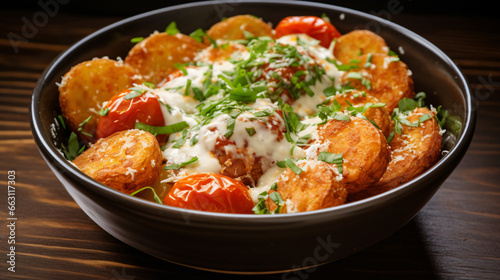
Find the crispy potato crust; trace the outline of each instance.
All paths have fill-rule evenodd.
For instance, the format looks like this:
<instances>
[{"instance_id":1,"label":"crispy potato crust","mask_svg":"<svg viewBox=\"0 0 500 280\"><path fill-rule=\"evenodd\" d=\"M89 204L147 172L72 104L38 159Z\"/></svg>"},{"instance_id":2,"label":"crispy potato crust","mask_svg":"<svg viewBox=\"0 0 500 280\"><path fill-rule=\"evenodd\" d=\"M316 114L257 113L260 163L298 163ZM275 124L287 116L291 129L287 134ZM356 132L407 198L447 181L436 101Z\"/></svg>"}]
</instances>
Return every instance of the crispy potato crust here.
<instances>
[{"instance_id":1,"label":"crispy potato crust","mask_svg":"<svg viewBox=\"0 0 500 280\"><path fill-rule=\"evenodd\" d=\"M129 194L140 188L153 184L158 177L162 166L163 158L160 147L155 137L150 133L140 130L133 129L118 132L106 138L102 138L76 158L72 162L84 172L84 173L107 186L127 194Z\"/></svg>"},{"instance_id":2,"label":"crispy potato crust","mask_svg":"<svg viewBox=\"0 0 500 280\"><path fill-rule=\"evenodd\" d=\"M390 159L390 150L385 137L375 126L368 121L357 117L350 117L350 121L343 121L331 119L325 124L318 127L318 139L313 140L328 146L328 152L343 155L343 170L344 182L349 193L353 193L358 192L379 181L386 169Z\"/></svg>"},{"instance_id":3,"label":"crispy potato crust","mask_svg":"<svg viewBox=\"0 0 500 280\"><path fill-rule=\"evenodd\" d=\"M341 105L343 111L346 107L350 107L349 103L354 107L362 107L368 103L375 104L380 102L378 99L368 94L364 94L358 91L350 91L352 92L347 92L336 95L332 101L335 100ZM363 114L366 118L375 123L380 129L386 138L390 133L392 128L391 125L391 117L389 113L382 107L368 108Z\"/></svg>"},{"instance_id":4,"label":"crispy potato crust","mask_svg":"<svg viewBox=\"0 0 500 280\"><path fill-rule=\"evenodd\" d=\"M252 34L257 37L266 36L274 38L274 33L272 27L263 21L263 20L250 15L238 15L226 19L213 25L207 32L208 36L215 40L219 39L228 40L233 40L246 39L245 35L243 31L244 30Z\"/></svg>"},{"instance_id":5,"label":"crispy potato crust","mask_svg":"<svg viewBox=\"0 0 500 280\"><path fill-rule=\"evenodd\" d=\"M342 176L337 173L335 165L315 160L308 160L297 164L303 171L298 175L289 168L280 176L277 185L277 191L285 202L284 207L281 208L280 213L290 213L311 211L341 205L345 203L347 196L347 190L342 180ZM267 198L266 203L268 210L273 211L277 210L277 205L271 198ZM273 192L273 190L269 190L269 194Z\"/></svg>"},{"instance_id":6,"label":"crispy potato crust","mask_svg":"<svg viewBox=\"0 0 500 280\"><path fill-rule=\"evenodd\" d=\"M195 61L200 61L210 63L226 61L228 59L236 52L240 52L242 53L247 52L246 46L233 42L229 42L226 47L219 47L215 48L211 45L203 50L196 56Z\"/></svg>"},{"instance_id":7,"label":"crispy potato crust","mask_svg":"<svg viewBox=\"0 0 500 280\"><path fill-rule=\"evenodd\" d=\"M432 118L421 123L419 127L412 127L403 125L403 130L401 135L395 133L394 137L390 143L391 151L391 160L386 171L379 182L359 193L353 195L349 195L349 199L355 201L379 194L394 188L411 180L419 175L436 163L439 158L441 146L442 137L439 126L434 117L434 113L426 108L415 108L407 119L411 122L416 122L422 115L429 114Z\"/></svg>"},{"instance_id":8,"label":"crispy potato crust","mask_svg":"<svg viewBox=\"0 0 500 280\"><path fill-rule=\"evenodd\" d=\"M397 107L399 100L405 97L409 98L413 98L415 94L413 86L413 81L410 75L407 65L403 62L385 54L370 54L359 57L360 63L359 62L360 69L354 69L344 75L343 81L348 82L356 89L367 92L371 95L375 97L381 102L386 103L385 109L391 114L393 109ZM371 83L369 87L364 85L362 80L355 78L348 78L350 72L358 72ZM371 66L365 67L367 60L370 61Z\"/></svg>"},{"instance_id":9,"label":"crispy potato crust","mask_svg":"<svg viewBox=\"0 0 500 280\"><path fill-rule=\"evenodd\" d=\"M170 35L166 33L154 33L135 45L129 52L124 62L138 71L143 76L145 81L157 84L167 77L168 75L177 70L175 66L177 64L191 63L200 50L206 47L205 45L188 36L179 33L175 35Z\"/></svg>"},{"instance_id":10,"label":"crispy potato crust","mask_svg":"<svg viewBox=\"0 0 500 280\"><path fill-rule=\"evenodd\" d=\"M340 61L344 64L349 64L352 60L357 59L361 55L372 53L377 53L388 54L389 48L386 43L384 39L378 35L368 30L354 30L339 37L336 42L334 48L334 56Z\"/></svg>"},{"instance_id":11,"label":"crispy potato crust","mask_svg":"<svg viewBox=\"0 0 500 280\"><path fill-rule=\"evenodd\" d=\"M79 125L91 115L91 119L82 127L82 131L91 135L95 135L97 127L97 123L100 116L98 112L102 106L103 102L107 101L113 96L130 87L135 83L140 83L140 79L135 71L129 66L114 60L103 58L83 62L73 67L65 74L59 87L59 101L63 117L71 130L79 134L80 138L86 142L93 142L93 139L85 135L78 131Z\"/></svg>"}]
</instances>

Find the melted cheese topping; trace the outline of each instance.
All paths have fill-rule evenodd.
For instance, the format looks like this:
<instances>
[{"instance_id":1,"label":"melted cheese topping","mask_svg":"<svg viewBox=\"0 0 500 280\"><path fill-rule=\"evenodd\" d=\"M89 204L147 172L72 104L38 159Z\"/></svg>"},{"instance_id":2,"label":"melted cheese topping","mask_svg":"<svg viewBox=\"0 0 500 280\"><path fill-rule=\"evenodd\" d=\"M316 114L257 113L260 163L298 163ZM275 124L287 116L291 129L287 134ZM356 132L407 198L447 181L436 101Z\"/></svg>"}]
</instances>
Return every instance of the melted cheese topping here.
<instances>
[{"instance_id":1,"label":"melted cheese topping","mask_svg":"<svg viewBox=\"0 0 500 280\"><path fill-rule=\"evenodd\" d=\"M316 40L306 35L288 35L277 40L275 44L294 46L299 54L304 57L305 65L323 69L319 74L306 71L302 77L304 81L315 80L309 86L311 94L303 94L290 106L301 119L304 126L301 131L290 135L291 141L281 134L287 130L285 121L277 103L264 95L259 97L252 103L246 103L245 107L239 111L236 117L231 115L234 111L219 113L208 119L200 114L200 105L219 101L227 96L224 90L220 90L201 102L195 98L195 89L206 89L206 85L215 85L225 78L231 81L231 74L238 70L238 64L252 57L247 51L233 53L231 60L214 62L208 65L196 66L186 66L184 74L167 82L157 89L147 89L159 97L160 101L169 106L162 106L165 124L169 125L184 121L189 125L188 130L169 135L163 154L167 165L181 164L197 157L197 161L182 167L165 181L176 181L182 177L201 172L220 173L222 166L214 152L217 148L217 142L230 132L230 144L223 146L224 152L235 157L244 157L245 155L239 152L245 150L245 154L261 159L262 175L251 190L251 196L254 201L258 202L258 194L269 190L270 186L278 180L285 169L279 167L275 164L286 159L316 159L319 152L326 150L327 145L312 145L306 149L296 144L302 137L314 139L316 135L317 124L323 121L319 118L305 118L317 112L317 106L327 99L324 93L325 89L331 87L339 88L342 74L327 58L333 59L332 52L318 45ZM272 68L284 63L292 63L293 58L277 61L272 60L274 53L267 53L250 61L256 65L248 73L261 73L269 92L275 92L279 82L272 79L273 72L258 72L260 65L267 65ZM207 73L211 73L209 83ZM203 56L203 61L208 57ZM260 113L266 113L263 117Z\"/></svg>"}]
</instances>

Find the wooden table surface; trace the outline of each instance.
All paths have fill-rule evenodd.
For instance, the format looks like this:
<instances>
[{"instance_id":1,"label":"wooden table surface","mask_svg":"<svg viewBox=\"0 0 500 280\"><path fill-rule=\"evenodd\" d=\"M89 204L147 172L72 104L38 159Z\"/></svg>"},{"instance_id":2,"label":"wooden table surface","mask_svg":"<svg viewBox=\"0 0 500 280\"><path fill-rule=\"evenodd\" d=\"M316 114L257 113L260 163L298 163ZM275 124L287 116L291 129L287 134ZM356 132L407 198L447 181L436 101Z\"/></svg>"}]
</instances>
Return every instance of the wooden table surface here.
<instances>
[{"instance_id":1,"label":"wooden table surface","mask_svg":"<svg viewBox=\"0 0 500 280\"><path fill-rule=\"evenodd\" d=\"M45 19L36 12L44 11L39 7L32 10L4 9L0 11L0 149L0 220L0 279L249 279L292 279L281 274L265 275L256 277L227 275L194 270L156 259L120 242L97 226L74 202L40 156L31 134L28 109L33 88L41 73L55 56L86 35L124 17L119 15L77 15L60 7L56 14ZM500 279L500 93L500 21L498 16L454 15L407 13L403 12L398 14L378 13L419 34L441 48L461 69L467 78L476 101L477 123L475 136L468 152L456 170L447 180L433 198L412 221L387 239L372 247L345 259L319 267L311 273L295 274L296 279L410 279ZM8 271L9 237L7 202L7 189L9 170L15 171L16 224L15 233L15 272ZM16 51L7 36L9 32L27 35ZM22 29L26 21L39 20L35 30ZM383 5L378 11L385 11Z\"/></svg>"}]
</instances>

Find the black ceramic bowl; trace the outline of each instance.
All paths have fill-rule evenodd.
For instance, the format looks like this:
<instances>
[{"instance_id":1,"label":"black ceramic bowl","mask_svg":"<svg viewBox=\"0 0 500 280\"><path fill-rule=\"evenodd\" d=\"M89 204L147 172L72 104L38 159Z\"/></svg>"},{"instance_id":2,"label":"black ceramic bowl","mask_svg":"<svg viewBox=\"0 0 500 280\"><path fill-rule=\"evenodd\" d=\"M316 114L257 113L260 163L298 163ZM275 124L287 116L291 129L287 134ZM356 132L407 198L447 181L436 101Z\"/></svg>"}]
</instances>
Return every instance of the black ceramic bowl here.
<instances>
[{"instance_id":1,"label":"black ceramic bowl","mask_svg":"<svg viewBox=\"0 0 500 280\"><path fill-rule=\"evenodd\" d=\"M278 2L270 1L230 3L223 1L186 4L153 11L123 20L102 29L78 42L54 60L41 77L34 90L31 107L32 131L40 152L50 167L79 206L101 227L119 240L156 257L187 266L209 270L239 273L261 273L291 270L318 265L343 258L378 242L396 231L416 215L456 167L466 151L473 135L475 115L472 106L471 96L465 79L452 61L441 51L423 38L400 26L370 15L339 7L308 2ZM381 35L412 71L416 90L427 92L430 104L441 105L462 121L462 130L447 138L447 154L433 167L417 178L393 190L365 200L333 208L303 213L280 215L244 215L212 213L186 210L157 204L124 194L109 188L89 178L68 162L57 149L68 135L53 126L54 120L60 112L56 82L74 65L85 60L104 56L124 58L131 47L130 39L139 36L146 36L155 30L163 30L171 21L175 21L181 32L187 34L200 27L206 29L224 17L241 14L254 14L276 25L282 18L292 15L320 15L325 12L342 34L355 29L369 29Z\"/></svg>"}]
</instances>

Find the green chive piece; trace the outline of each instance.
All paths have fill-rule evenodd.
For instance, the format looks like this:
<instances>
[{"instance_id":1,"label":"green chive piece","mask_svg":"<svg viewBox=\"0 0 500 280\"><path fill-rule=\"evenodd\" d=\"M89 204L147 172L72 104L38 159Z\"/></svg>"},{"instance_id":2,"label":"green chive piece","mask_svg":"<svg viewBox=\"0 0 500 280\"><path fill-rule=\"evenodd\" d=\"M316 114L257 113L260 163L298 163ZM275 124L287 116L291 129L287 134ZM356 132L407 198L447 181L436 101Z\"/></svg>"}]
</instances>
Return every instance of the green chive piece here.
<instances>
[{"instance_id":1,"label":"green chive piece","mask_svg":"<svg viewBox=\"0 0 500 280\"><path fill-rule=\"evenodd\" d=\"M166 27L165 32L166 33L169 35L174 35L180 32L179 31L177 28L177 26L175 22L172 22Z\"/></svg>"},{"instance_id":2,"label":"green chive piece","mask_svg":"<svg viewBox=\"0 0 500 280\"><path fill-rule=\"evenodd\" d=\"M188 35L190 36L190 37L196 40L201 43L203 42L203 38L206 34L204 30L200 28L199 28Z\"/></svg>"},{"instance_id":3,"label":"green chive piece","mask_svg":"<svg viewBox=\"0 0 500 280\"><path fill-rule=\"evenodd\" d=\"M135 87L130 88L128 89L132 91L130 92L123 97L126 100L134 99L135 98L139 96L140 96L146 92L147 91L141 88Z\"/></svg>"},{"instance_id":4,"label":"green chive piece","mask_svg":"<svg viewBox=\"0 0 500 280\"><path fill-rule=\"evenodd\" d=\"M148 82L143 82L144 85L150 88L155 89L156 85L154 83Z\"/></svg>"},{"instance_id":5,"label":"green chive piece","mask_svg":"<svg viewBox=\"0 0 500 280\"><path fill-rule=\"evenodd\" d=\"M256 132L254 127L247 127L249 128L245 128L245 129L249 135L249 136L253 136Z\"/></svg>"},{"instance_id":6,"label":"green chive piece","mask_svg":"<svg viewBox=\"0 0 500 280\"><path fill-rule=\"evenodd\" d=\"M191 79L187 79L185 90L184 95L187 96L189 95L190 91L191 83L192 83Z\"/></svg>"},{"instance_id":7,"label":"green chive piece","mask_svg":"<svg viewBox=\"0 0 500 280\"><path fill-rule=\"evenodd\" d=\"M170 134L182 131L189 126L185 121L180 121L182 122L175 123L171 125L163 126L153 126L138 122L135 123L135 128L138 129L143 130L155 135Z\"/></svg>"},{"instance_id":8,"label":"green chive piece","mask_svg":"<svg viewBox=\"0 0 500 280\"><path fill-rule=\"evenodd\" d=\"M182 72L184 76L188 75L188 73L184 65L179 63L176 63L174 66Z\"/></svg>"},{"instance_id":9,"label":"green chive piece","mask_svg":"<svg viewBox=\"0 0 500 280\"><path fill-rule=\"evenodd\" d=\"M63 115L58 115L57 117L60 123L63 128L64 129L66 129L67 128L63 117L61 116Z\"/></svg>"},{"instance_id":10,"label":"green chive piece","mask_svg":"<svg viewBox=\"0 0 500 280\"><path fill-rule=\"evenodd\" d=\"M162 204L164 204L163 203L159 197L156 192L152 187L148 186L146 186L130 194L131 196L135 196L137 194L148 189L152 191L153 193L154 198L157 203Z\"/></svg>"},{"instance_id":11,"label":"green chive piece","mask_svg":"<svg viewBox=\"0 0 500 280\"><path fill-rule=\"evenodd\" d=\"M343 155L341 154L337 154L326 152L320 152L318 156L318 160L333 164L335 164L336 165L340 175L341 174L343 173Z\"/></svg>"},{"instance_id":12,"label":"green chive piece","mask_svg":"<svg viewBox=\"0 0 500 280\"><path fill-rule=\"evenodd\" d=\"M132 43L136 43L140 42L145 38L143 37L135 37L131 39L130 42Z\"/></svg>"},{"instance_id":13,"label":"green chive piece","mask_svg":"<svg viewBox=\"0 0 500 280\"><path fill-rule=\"evenodd\" d=\"M299 175L301 174L303 170L299 167L290 159L285 159L285 162L286 166L290 168L295 174Z\"/></svg>"},{"instance_id":14,"label":"green chive piece","mask_svg":"<svg viewBox=\"0 0 500 280\"><path fill-rule=\"evenodd\" d=\"M189 160L188 161L176 164L169 165L164 167L165 170L178 170L180 168L196 162L198 161L198 157L194 157Z\"/></svg>"},{"instance_id":15,"label":"green chive piece","mask_svg":"<svg viewBox=\"0 0 500 280\"><path fill-rule=\"evenodd\" d=\"M104 107L106 108L101 108L99 111L99 115L105 117L103 116L107 116L108 112L109 114L110 108L108 107Z\"/></svg>"},{"instance_id":16,"label":"green chive piece","mask_svg":"<svg viewBox=\"0 0 500 280\"><path fill-rule=\"evenodd\" d=\"M390 144L390 143L393 139L395 134L395 130L392 130L388 136L387 139L387 143Z\"/></svg>"},{"instance_id":17,"label":"green chive piece","mask_svg":"<svg viewBox=\"0 0 500 280\"><path fill-rule=\"evenodd\" d=\"M62 150L65 156L68 160L73 161L78 155L82 153L85 148L85 146L80 147L80 143L79 143L77 135L73 132L71 132L70 137L69 137L67 146L62 145Z\"/></svg>"},{"instance_id":18,"label":"green chive piece","mask_svg":"<svg viewBox=\"0 0 500 280\"><path fill-rule=\"evenodd\" d=\"M86 118L83 122L79 124L79 127L82 127L91 120L92 116L90 116Z\"/></svg>"}]
</instances>

